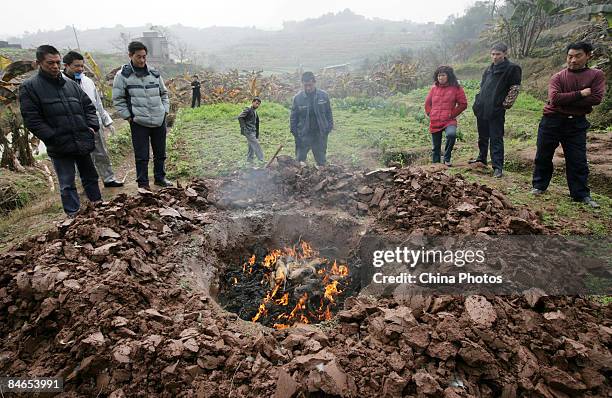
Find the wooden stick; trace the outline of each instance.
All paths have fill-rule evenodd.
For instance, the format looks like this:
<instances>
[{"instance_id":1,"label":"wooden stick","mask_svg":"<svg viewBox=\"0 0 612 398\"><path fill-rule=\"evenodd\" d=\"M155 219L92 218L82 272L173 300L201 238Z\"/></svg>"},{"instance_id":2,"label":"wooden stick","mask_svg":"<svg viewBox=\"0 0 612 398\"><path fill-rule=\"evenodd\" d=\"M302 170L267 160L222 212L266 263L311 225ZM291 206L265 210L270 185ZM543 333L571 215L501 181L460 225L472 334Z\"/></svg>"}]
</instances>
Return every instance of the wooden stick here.
<instances>
[{"instance_id":1,"label":"wooden stick","mask_svg":"<svg viewBox=\"0 0 612 398\"><path fill-rule=\"evenodd\" d=\"M281 143L273 156L268 162L265 167L265 168L269 168L269 167L276 158L280 152L283 148L283 146Z\"/></svg>"}]
</instances>

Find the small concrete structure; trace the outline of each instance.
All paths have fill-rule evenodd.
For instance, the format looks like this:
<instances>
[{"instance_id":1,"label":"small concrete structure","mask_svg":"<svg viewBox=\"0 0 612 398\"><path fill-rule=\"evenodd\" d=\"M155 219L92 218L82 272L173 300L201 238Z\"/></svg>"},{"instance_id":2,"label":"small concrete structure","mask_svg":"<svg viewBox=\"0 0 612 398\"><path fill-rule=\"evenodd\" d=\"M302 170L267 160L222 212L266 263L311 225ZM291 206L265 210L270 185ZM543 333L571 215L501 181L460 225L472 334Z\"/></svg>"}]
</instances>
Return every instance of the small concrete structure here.
<instances>
[{"instance_id":1,"label":"small concrete structure","mask_svg":"<svg viewBox=\"0 0 612 398\"><path fill-rule=\"evenodd\" d=\"M170 63L169 49L168 40L157 31L145 31L142 37L133 39L141 42L148 48L147 61L156 64L163 64Z\"/></svg>"}]
</instances>

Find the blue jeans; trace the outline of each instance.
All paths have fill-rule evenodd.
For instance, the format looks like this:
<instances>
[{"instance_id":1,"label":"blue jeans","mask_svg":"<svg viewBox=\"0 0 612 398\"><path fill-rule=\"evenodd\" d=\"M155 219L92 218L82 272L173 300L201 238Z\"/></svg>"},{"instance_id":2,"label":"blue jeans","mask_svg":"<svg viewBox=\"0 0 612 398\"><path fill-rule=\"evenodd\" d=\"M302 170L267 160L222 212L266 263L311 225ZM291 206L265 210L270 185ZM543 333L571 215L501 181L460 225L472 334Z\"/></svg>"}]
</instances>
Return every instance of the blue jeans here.
<instances>
[{"instance_id":1,"label":"blue jeans","mask_svg":"<svg viewBox=\"0 0 612 398\"><path fill-rule=\"evenodd\" d=\"M432 163L440 163L441 159L441 151L442 135L442 131L445 131L446 137L445 149L444 154L444 162L451 162L451 153L454 146L456 140L456 136L457 126L449 125L445 129L431 134L432 144Z\"/></svg>"},{"instance_id":2,"label":"blue jeans","mask_svg":"<svg viewBox=\"0 0 612 398\"><path fill-rule=\"evenodd\" d=\"M51 158L54 167L59 181L60 192L63 208L66 214L71 215L75 214L80 208L80 202L75 183L75 164L78 169L80 178L87 197L92 202L99 201L102 199L98 183L98 175L94 166L91 156L89 154L80 156L54 157Z\"/></svg>"}]
</instances>

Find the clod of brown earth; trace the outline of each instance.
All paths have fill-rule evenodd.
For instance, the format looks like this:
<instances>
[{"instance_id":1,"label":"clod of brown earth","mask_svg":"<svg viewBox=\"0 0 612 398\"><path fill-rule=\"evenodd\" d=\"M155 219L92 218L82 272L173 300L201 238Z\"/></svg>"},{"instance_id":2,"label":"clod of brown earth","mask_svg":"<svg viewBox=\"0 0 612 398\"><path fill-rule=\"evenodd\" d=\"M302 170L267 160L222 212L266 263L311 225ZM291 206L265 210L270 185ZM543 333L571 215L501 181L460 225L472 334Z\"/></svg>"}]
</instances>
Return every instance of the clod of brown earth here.
<instances>
[{"instance_id":1,"label":"clod of brown earth","mask_svg":"<svg viewBox=\"0 0 612 398\"><path fill-rule=\"evenodd\" d=\"M491 303L483 296L474 295L468 297L465 301L465 308L468 315L473 322L478 325L484 327L491 327L497 319L497 315Z\"/></svg>"}]
</instances>

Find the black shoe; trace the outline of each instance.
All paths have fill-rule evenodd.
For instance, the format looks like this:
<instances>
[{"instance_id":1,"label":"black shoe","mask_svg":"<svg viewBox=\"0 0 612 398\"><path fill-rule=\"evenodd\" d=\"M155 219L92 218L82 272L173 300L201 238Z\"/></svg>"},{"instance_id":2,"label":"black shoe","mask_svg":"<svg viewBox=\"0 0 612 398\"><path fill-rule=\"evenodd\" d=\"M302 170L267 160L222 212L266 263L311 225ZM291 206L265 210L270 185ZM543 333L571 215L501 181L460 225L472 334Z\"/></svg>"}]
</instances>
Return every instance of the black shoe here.
<instances>
[{"instance_id":1,"label":"black shoe","mask_svg":"<svg viewBox=\"0 0 612 398\"><path fill-rule=\"evenodd\" d=\"M119 182L115 180L108 182L104 182L104 187L108 187L106 188L112 187L110 188L123 187L124 185L124 183L123 182Z\"/></svg>"},{"instance_id":2,"label":"black shoe","mask_svg":"<svg viewBox=\"0 0 612 398\"><path fill-rule=\"evenodd\" d=\"M161 187L172 187L174 186L173 183L166 179L162 179L164 180L155 181L154 184Z\"/></svg>"},{"instance_id":3,"label":"black shoe","mask_svg":"<svg viewBox=\"0 0 612 398\"><path fill-rule=\"evenodd\" d=\"M545 193L545 190L543 190L536 188L532 188L532 191L531 189L530 194L537 196L542 195Z\"/></svg>"},{"instance_id":4,"label":"black shoe","mask_svg":"<svg viewBox=\"0 0 612 398\"><path fill-rule=\"evenodd\" d=\"M503 175L502 170L500 169L494 169L493 177L497 178L501 178Z\"/></svg>"},{"instance_id":5,"label":"black shoe","mask_svg":"<svg viewBox=\"0 0 612 398\"><path fill-rule=\"evenodd\" d=\"M138 188L147 189L145 190L151 191L151 188L149 184L147 183L139 183L138 186Z\"/></svg>"},{"instance_id":6,"label":"black shoe","mask_svg":"<svg viewBox=\"0 0 612 398\"><path fill-rule=\"evenodd\" d=\"M589 196L586 197L582 198L583 199L575 200L575 201L583 203L588 205L593 208L598 208L601 206L596 202Z\"/></svg>"},{"instance_id":7,"label":"black shoe","mask_svg":"<svg viewBox=\"0 0 612 398\"><path fill-rule=\"evenodd\" d=\"M468 164L481 163L485 165L487 164L487 162L479 158L475 158L477 159L472 159L468 161Z\"/></svg>"}]
</instances>

